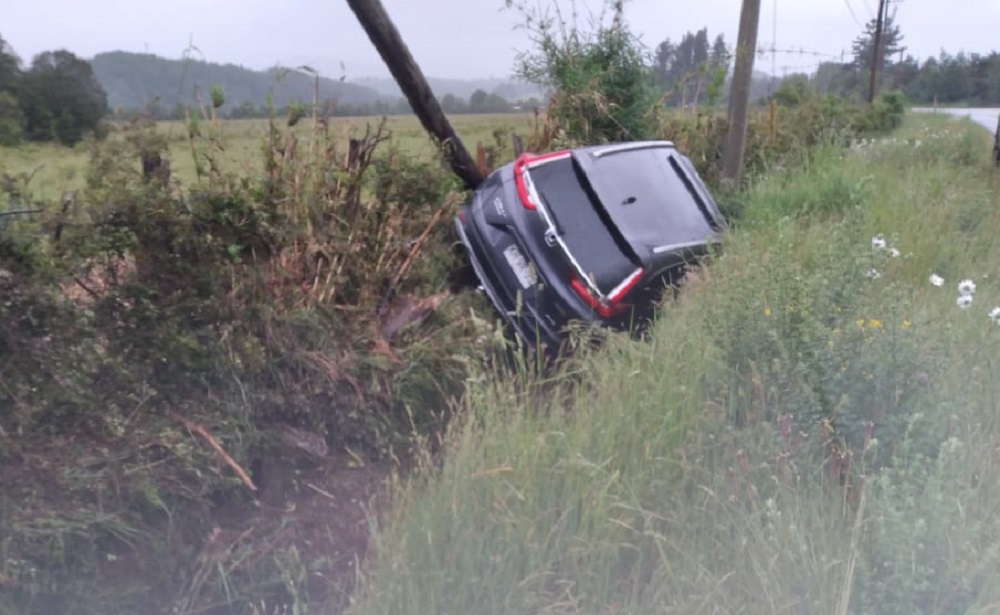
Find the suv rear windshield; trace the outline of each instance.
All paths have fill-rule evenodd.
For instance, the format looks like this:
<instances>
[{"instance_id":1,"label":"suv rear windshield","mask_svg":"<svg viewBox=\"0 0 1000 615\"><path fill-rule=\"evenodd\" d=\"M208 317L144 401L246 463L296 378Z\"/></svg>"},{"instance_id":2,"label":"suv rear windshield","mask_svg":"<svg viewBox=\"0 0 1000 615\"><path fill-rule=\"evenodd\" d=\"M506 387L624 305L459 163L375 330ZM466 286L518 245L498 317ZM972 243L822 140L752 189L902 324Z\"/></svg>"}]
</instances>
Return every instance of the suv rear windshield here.
<instances>
[{"instance_id":1,"label":"suv rear windshield","mask_svg":"<svg viewBox=\"0 0 1000 615\"><path fill-rule=\"evenodd\" d=\"M601 291L608 294L639 266L628 257L630 250L622 238L616 236L602 217L602 211L583 184L585 180L573 160L569 157L549 162L531 170L532 181L569 252L584 271L588 273Z\"/></svg>"},{"instance_id":2,"label":"suv rear windshield","mask_svg":"<svg viewBox=\"0 0 1000 615\"><path fill-rule=\"evenodd\" d=\"M692 178L697 176L682 157L665 148L648 148L609 154L596 159L588 173L596 192L613 222L639 252L660 247L704 241L715 232L706 216L713 209L708 197Z\"/></svg>"}]
</instances>

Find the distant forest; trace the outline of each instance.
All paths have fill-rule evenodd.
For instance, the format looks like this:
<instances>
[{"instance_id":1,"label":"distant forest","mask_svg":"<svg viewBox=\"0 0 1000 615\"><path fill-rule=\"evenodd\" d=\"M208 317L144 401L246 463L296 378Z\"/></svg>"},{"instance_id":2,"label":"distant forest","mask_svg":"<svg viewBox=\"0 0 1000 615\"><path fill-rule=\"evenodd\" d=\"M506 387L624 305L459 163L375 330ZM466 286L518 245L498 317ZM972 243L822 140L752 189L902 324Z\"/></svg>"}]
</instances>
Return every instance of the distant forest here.
<instances>
[{"instance_id":1,"label":"distant forest","mask_svg":"<svg viewBox=\"0 0 1000 615\"><path fill-rule=\"evenodd\" d=\"M886 22L879 55L882 60L879 75L880 90L893 89L902 91L913 104L930 104L934 102L951 105L988 106L1000 106L1000 53L993 51L987 54L958 52L955 56L943 51L936 57L930 57L922 61L906 53L905 38L901 26L889 18ZM796 75L795 79L807 81L819 92L839 95L858 96L867 90L872 56L875 24L874 19L866 25L864 33L854 40L851 61L846 63L822 63L812 75Z\"/></svg>"},{"instance_id":2,"label":"distant forest","mask_svg":"<svg viewBox=\"0 0 1000 615\"><path fill-rule=\"evenodd\" d=\"M911 103L981 106L1000 106L1000 53L993 51L987 54L961 52L955 55L944 52L921 61L906 53L904 34L899 24L888 17L880 45L881 66L878 75L878 90L901 90ZM666 92L668 105L690 107L708 103L725 101L728 87L721 87L731 65L731 52L720 34L712 43L706 29L689 32L677 43L667 39L656 48L653 58L653 70ZM864 100L868 90L875 35L875 20L871 20L853 41L851 53L843 62L822 62L813 73L791 73L780 77L756 73L751 89L752 99L765 102L779 91L806 94L832 95L853 100Z\"/></svg>"}]
</instances>

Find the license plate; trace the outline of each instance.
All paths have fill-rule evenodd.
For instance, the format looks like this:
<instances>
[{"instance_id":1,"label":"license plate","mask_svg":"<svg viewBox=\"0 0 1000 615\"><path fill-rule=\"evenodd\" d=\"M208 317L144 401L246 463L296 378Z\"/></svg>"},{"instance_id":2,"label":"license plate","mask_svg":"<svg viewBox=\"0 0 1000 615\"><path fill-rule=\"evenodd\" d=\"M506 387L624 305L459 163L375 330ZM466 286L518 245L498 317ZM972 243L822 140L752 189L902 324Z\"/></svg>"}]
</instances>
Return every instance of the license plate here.
<instances>
[{"instance_id":1,"label":"license plate","mask_svg":"<svg viewBox=\"0 0 1000 615\"><path fill-rule=\"evenodd\" d=\"M524 289L532 288L537 282L537 275L533 267L522 254L516 245L511 245L504 250L504 256L519 282Z\"/></svg>"}]
</instances>

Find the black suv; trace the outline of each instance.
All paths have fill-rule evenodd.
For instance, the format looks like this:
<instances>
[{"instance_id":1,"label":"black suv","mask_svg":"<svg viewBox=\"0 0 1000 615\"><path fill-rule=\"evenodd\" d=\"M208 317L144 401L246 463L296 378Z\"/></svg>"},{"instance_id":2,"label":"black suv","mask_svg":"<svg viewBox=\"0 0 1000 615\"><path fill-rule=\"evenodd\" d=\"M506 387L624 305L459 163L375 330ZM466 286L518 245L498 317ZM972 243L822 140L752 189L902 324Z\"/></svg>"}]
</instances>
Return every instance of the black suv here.
<instances>
[{"instance_id":1,"label":"black suv","mask_svg":"<svg viewBox=\"0 0 1000 615\"><path fill-rule=\"evenodd\" d=\"M725 219L690 161L668 141L644 141L575 148L543 155L521 154L515 161L494 171L475 192L471 202L460 207L454 224L483 291L506 320L530 346L540 341L551 350L559 347L567 326L572 321L592 322L624 330L634 329L652 314L653 305L666 288L679 282L686 266L721 240Z\"/></svg>"}]
</instances>

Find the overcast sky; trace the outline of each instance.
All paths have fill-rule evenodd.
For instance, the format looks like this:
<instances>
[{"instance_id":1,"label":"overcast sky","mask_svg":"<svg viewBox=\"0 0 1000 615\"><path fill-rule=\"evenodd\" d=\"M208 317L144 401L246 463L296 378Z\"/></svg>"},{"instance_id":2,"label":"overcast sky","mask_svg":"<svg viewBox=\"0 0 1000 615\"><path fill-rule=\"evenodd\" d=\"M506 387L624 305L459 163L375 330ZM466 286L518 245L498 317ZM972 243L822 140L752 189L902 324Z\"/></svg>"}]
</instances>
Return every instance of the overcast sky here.
<instances>
[{"instance_id":1,"label":"overcast sky","mask_svg":"<svg viewBox=\"0 0 1000 615\"><path fill-rule=\"evenodd\" d=\"M0 34L26 62L37 52L63 47L86 58L108 50L144 51L177 59L191 41L207 60L256 68L310 64L328 76L340 77L339 63L344 62L348 79L388 73L344 0L47 0L43 2L4 0ZM510 74L515 53L529 46L524 32L513 28L522 21L517 13L503 9L503 0L382 0L424 72L435 77L504 77ZM758 58L756 69L770 72L773 64L777 73L811 68L826 55L838 59L874 13L878 0L763 0L758 47L808 51ZM910 53L923 60L944 50L987 53L1000 48L1000 0L900 0L893 4ZM676 41L685 33L708 26L710 36L722 32L731 46L736 39L740 0L630 0L626 5L626 18L633 29L651 49L666 37ZM600 9L600 0L589 0L590 10Z\"/></svg>"}]
</instances>

